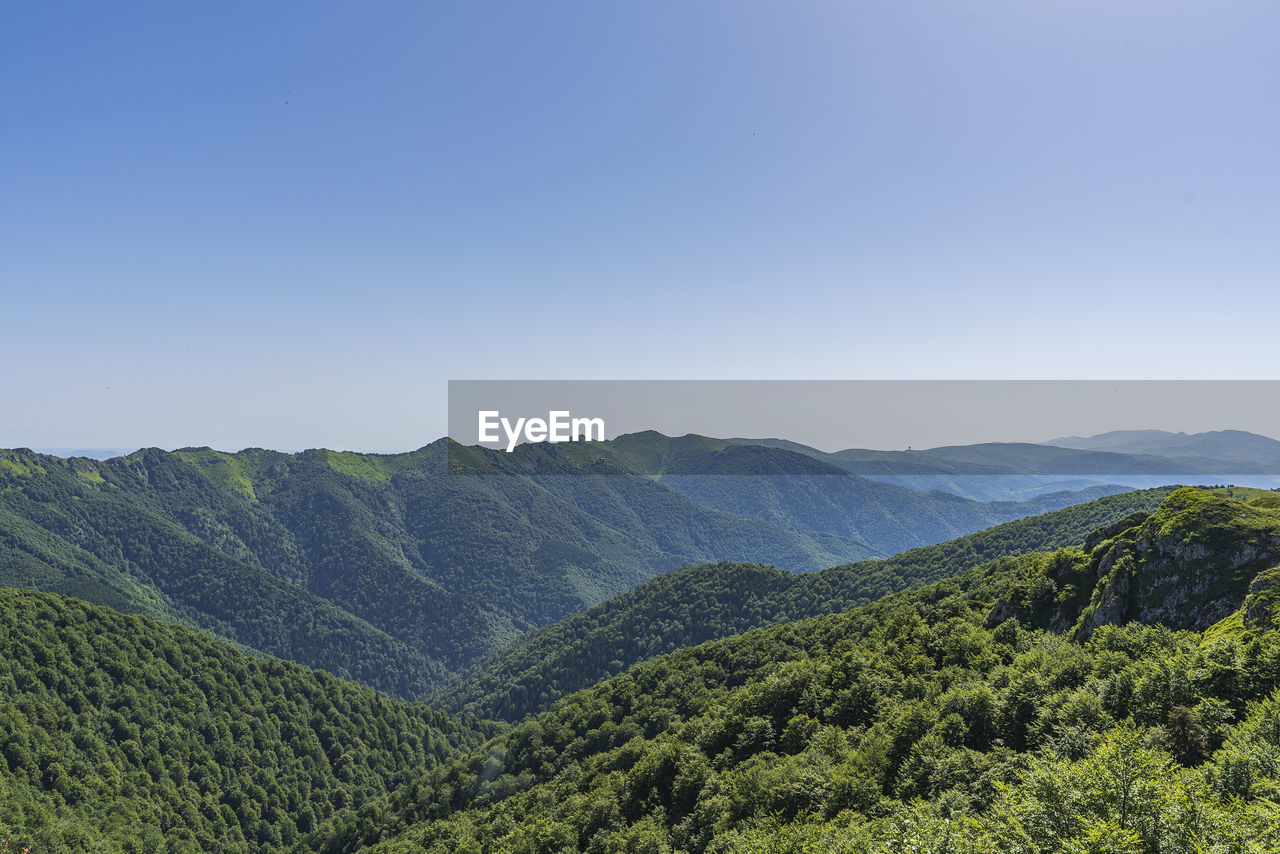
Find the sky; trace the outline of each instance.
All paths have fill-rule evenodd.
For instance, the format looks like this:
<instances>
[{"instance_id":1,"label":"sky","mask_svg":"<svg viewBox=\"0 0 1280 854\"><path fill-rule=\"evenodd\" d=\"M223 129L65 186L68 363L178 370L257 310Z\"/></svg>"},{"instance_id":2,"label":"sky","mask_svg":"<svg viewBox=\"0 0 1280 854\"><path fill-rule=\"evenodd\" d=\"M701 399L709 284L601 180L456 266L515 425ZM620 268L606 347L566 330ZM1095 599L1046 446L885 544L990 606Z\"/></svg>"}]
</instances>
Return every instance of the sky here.
<instances>
[{"instance_id":1,"label":"sky","mask_svg":"<svg viewBox=\"0 0 1280 854\"><path fill-rule=\"evenodd\" d=\"M384 451L416 448L444 434L449 379L1273 379L1280 264L1280 109L1275 93L1280 5L1261 2L1100 2L752 2L333 3L273 1L206 4L56 2L0 6L0 361L0 447L327 447Z\"/></svg>"}]
</instances>

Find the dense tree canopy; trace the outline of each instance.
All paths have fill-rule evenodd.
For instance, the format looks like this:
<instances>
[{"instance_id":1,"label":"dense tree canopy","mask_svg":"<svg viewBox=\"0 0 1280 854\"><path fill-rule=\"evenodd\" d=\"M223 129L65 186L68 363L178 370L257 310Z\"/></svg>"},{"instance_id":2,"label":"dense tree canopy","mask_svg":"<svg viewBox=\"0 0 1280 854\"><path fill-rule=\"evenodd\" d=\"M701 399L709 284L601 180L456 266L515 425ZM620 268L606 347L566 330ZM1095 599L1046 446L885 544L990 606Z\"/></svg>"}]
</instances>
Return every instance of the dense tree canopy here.
<instances>
[{"instance_id":1,"label":"dense tree canopy","mask_svg":"<svg viewBox=\"0 0 1280 854\"><path fill-rule=\"evenodd\" d=\"M1253 609L1270 576L1239 579L1232 570L1244 544L1280 550L1280 517L1262 501L1249 504L1185 489L1116 535L1090 538L1091 548L1002 558L945 581L848 612L749 632L654 659L560 701L456 764L439 769L347 821L329 824L306 843L327 852L704 852L877 851L1176 852L1273 850L1280 842L1274 796L1280 778L1280 641L1270 615ZM1001 615L1022 604L1037 581L1078 565L1113 566L1147 536L1154 537L1131 565L1102 573L1089 600L1099 606L1123 584L1123 573L1143 573L1181 543L1204 573L1218 570L1213 593L1239 608L1229 618L1198 632L1137 623L1098 625L1085 641Z\"/></svg>"},{"instance_id":2,"label":"dense tree canopy","mask_svg":"<svg viewBox=\"0 0 1280 854\"><path fill-rule=\"evenodd\" d=\"M0 836L39 852L264 852L285 850L324 821L387 793L496 731L473 720L459 722L422 706L387 699L362 686L286 662L262 660L206 635L49 594L0 589Z\"/></svg>"},{"instance_id":3,"label":"dense tree canopy","mask_svg":"<svg viewBox=\"0 0 1280 854\"><path fill-rule=\"evenodd\" d=\"M841 566L816 573L797 574L760 566L724 563L691 567L669 573L567 620L530 633L432 698L447 709L464 709L484 717L514 721L545 709L555 700L651 657L758 627L844 611L897 591L925 585L1001 555L1016 555L1079 543L1091 532L1134 514L1155 510L1172 489L1153 489L1112 496L1008 523L947 542L909 551L888 559Z\"/></svg>"},{"instance_id":4,"label":"dense tree canopy","mask_svg":"<svg viewBox=\"0 0 1280 854\"><path fill-rule=\"evenodd\" d=\"M986 504L867 481L834 469L817 492L804 481L710 475L711 482L743 499L744 516L698 502L652 479L603 461L573 458L558 446L525 446L516 454L480 452L441 440L413 453L387 455L311 450L292 455L252 448L233 454L195 447L170 453L149 448L112 460L61 459L24 450L0 450L0 584L56 592L205 629L265 653L319 667L401 697L417 698L512 642L526 631L556 622L681 566L712 560L749 561L805 572L945 538L1085 498L1068 493L1021 504ZM732 456L733 471L774 471L779 455L825 466L789 452L760 448L744 462L741 448L720 443L691 454L696 471ZM787 511L775 518L750 509L755 495L786 496ZM851 505L860 508L856 524L835 529L827 521L852 515ZM471 464L464 472L451 470L451 449ZM844 495L843 503L820 500L823 491Z\"/></svg>"},{"instance_id":5,"label":"dense tree canopy","mask_svg":"<svg viewBox=\"0 0 1280 854\"><path fill-rule=\"evenodd\" d=\"M445 715L288 662L264 659L203 633L55 595L10 589L0 593L0 837L44 852L468 852L472 854L714 854L813 851L1141 852L1268 851L1280 846L1280 634L1280 503L1273 492L1183 489L1119 496L896 557L802 576L745 564L710 564L673 574L518 647L518 670L482 669L456 687L455 705L537 711L511 726ZM150 538L173 520L140 507L115 541L91 525L93 497L52 496L40 518L40 498L23 491L28 513L13 522L11 548L40 548L144 610L148 603L174 620L165 585L186 583L184 573L160 574L183 537ZM57 529L90 542L102 537L151 573L116 572L104 544L78 552L39 533ZM194 541L223 557L237 553L244 541L209 528ZM269 621L271 607L233 590L247 625ZM334 652L358 660L362 649L334 631ZM216 582L230 567L213 563L200 583Z\"/></svg>"}]
</instances>

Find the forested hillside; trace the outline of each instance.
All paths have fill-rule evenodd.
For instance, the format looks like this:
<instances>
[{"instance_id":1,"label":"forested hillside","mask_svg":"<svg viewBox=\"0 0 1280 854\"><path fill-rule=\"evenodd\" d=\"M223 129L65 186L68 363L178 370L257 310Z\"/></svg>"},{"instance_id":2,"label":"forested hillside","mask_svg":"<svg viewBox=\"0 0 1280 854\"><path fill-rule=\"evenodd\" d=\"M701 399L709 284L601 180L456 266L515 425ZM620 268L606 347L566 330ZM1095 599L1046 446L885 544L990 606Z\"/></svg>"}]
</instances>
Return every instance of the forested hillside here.
<instances>
[{"instance_id":1,"label":"forested hillside","mask_svg":"<svg viewBox=\"0 0 1280 854\"><path fill-rule=\"evenodd\" d=\"M1139 514L1073 548L998 559L951 579L841 614L761 629L660 657L562 700L460 762L427 775L351 821L336 821L307 842L324 852L827 852L1178 852L1275 850L1280 841L1274 797L1280 782L1280 635L1275 630L1273 567L1280 561L1280 503L1272 494L1243 501L1188 488L1174 493L1152 514ZM1178 601L1192 605L1193 618L1169 606ZM1152 597L1142 581L1167 581Z\"/></svg>"},{"instance_id":2,"label":"forested hillside","mask_svg":"<svg viewBox=\"0 0 1280 854\"><path fill-rule=\"evenodd\" d=\"M106 461L66 460L26 452L0 451L0 583L58 592L207 629L261 651L346 675L402 697L420 696L448 672L470 664L531 628L552 622L686 563L721 557L756 559L769 555L780 564L808 570L872 553L866 547L831 535L790 531L704 508L641 477L619 476L544 486L527 477L473 477L446 473L443 442L419 452L386 457L316 451L293 455L257 450L228 454L199 449L167 453L153 449Z\"/></svg>"},{"instance_id":3,"label":"forested hillside","mask_svg":"<svg viewBox=\"0 0 1280 854\"><path fill-rule=\"evenodd\" d=\"M770 520L716 510L600 457L598 447L527 446L515 454L465 449L442 440L411 454L378 455L312 450L292 455L253 448L234 454L203 449L145 450L111 460L65 459L23 451L0 451L0 584L52 591L205 629L260 651L328 670L402 697L419 697L534 628L553 623L683 565L720 560L769 563L792 570L815 570L878 554L856 530L833 531L793 513ZM988 505L873 483L867 502L897 496L878 513L892 518L890 543L918 517L921 542L942 534L930 520L945 506L948 531L973 530L1043 505ZM691 449L687 465L724 465L726 446L737 471L770 471L798 460L810 467L824 465L799 455L760 449L740 460L741 450L719 442L720 450ZM732 478L744 492L764 487L764 480ZM458 455L471 462L470 474L449 469ZM836 469L831 483L865 483ZM1052 500L1068 505L1079 497L1065 494Z\"/></svg>"},{"instance_id":4,"label":"forested hillside","mask_svg":"<svg viewBox=\"0 0 1280 854\"><path fill-rule=\"evenodd\" d=\"M927 584L993 558L1058 548L1083 541L1087 534L1136 513L1153 511L1172 490L1167 488L1122 494L1011 522L940 544L912 550L891 558L835 567L818 573L796 574L770 567L725 563L694 566L669 573L579 615L528 634L484 664L454 681L432 699L443 707L513 721L544 710L559 697L588 686L648 658L758 627L844 611L894 592Z\"/></svg>"},{"instance_id":5,"label":"forested hillside","mask_svg":"<svg viewBox=\"0 0 1280 854\"><path fill-rule=\"evenodd\" d=\"M10 840L10 852L31 845L33 854L107 852L283 852L321 823L393 790L496 731L473 720L461 722L418 705L389 700L370 689L286 662L261 660L207 635L50 594L4 589L0 593L0 837Z\"/></svg>"},{"instance_id":6,"label":"forested hillside","mask_svg":"<svg viewBox=\"0 0 1280 854\"><path fill-rule=\"evenodd\" d=\"M926 851L1133 852L1269 851L1279 845L1280 737L1280 496L1256 491L1180 489L1147 512L1119 501L996 531L913 556L920 574L967 555L1059 536L1090 518L1107 518L1072 546L985 561L947 579L846 611L764 627L661 655L569 696L511 728L445 715L288 662L263 660L200 633L59 596L11 589L0 591L0 836L36 852L409 852L492 854ZM688 619L718 602L710 589L667 618ZM761 568L733 567L767 580L786 576ZM779 608L818 601L799 592ZM630 626L603 620L596 632Z\"/></svg>"}]
</instances>

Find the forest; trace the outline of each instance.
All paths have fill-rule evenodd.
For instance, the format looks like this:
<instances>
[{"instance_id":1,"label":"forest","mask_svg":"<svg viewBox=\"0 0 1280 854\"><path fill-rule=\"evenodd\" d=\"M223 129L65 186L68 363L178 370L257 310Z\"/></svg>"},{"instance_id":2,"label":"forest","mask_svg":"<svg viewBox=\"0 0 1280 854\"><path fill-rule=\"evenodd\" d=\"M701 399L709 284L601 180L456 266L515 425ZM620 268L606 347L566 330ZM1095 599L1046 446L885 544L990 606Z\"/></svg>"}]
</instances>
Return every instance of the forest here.
<instances>
[{"instance_id":1,"label":"forest","mask_svg":"<svg viewBox=\"0 0 1280 854\"><path fill-rule=\"evenodd\" d=\"M1199 490L1178 490L1153 514L1140 514L1084 547L996 559L949 579L840 614L760 629L657 658L560 701L451 766L441 768L310 839L317 850L399 852L856 852L1134 852L1271 851L1280 843L1275 797L1280 771L1280 645L1273 627L1274 568L1280 559L1280 501L1268 494L1241 501ZM1133 621L1095 624L1097 616L1121 590L1138 614L1172 561L1183 579L1160 594L1187 607L1174 618L1188 628ZM1086 579L1097 583L1082 597L1067 582ZM1223 610L1229 615L1211 624L1205 616Z\"/></svg>"},{"instance_id":2,"label":"forest","mask_svg":"<svg viewBox=\"0 0 1280 854\"><path fill-rule=\"evenodd\" d=\"M605 443L581 460L584 445L522 446L513 454L464 449L444 438L411 453L379 455L314 449L292 454L253 448L230 454L205 448L145 449L113 459L61 458L22 449L0 451L0 584L52 592L201 629L268 655L323 669L405 699L422 699L468 668L476 666L529 631L561 621L669 571L709 561L762 563L793 571L814 571L949 539L999 523L1097 498L1119 487L1044 496L1025 503L972 501L868 481L834 468L817 480L863 510L862 528L830 529L831 501L820 501L809 481L711 475L732 493L763 491L774 498L787 497L787 512L772 520L716 508L599 457L614 447ZM736 473L822 463L786 451L761 448L744 463L740 448L717 440L681 456L697 470L728 466ZM665 438L654 434L622 445L660 452Z\"/></svg>"},{"instance_id":3,"label":"forest","mask_svg":"<svg viewBox=\"0 0 1280 854\"><path fill-rule=\"evenodd\" d=\"M817 573L797 574L755 565L718 563L684 568L664 575L578 615L529 633L431 696L431 701L451 710L465 710L484 717L514 721L543 710L556 699L646 659L754 628L844 611L894 592L930 583L987 560L1077 544L1095 530L1159 506L1173 489L1161 488L1116 495L1011 522L953 540L905 552L890 558L838 566Z\"/></svg>"},{"instance_id":4,"label":"forest","mask_svg":"<svg viewBox=\"0 0 1280 854\"><path fill-rule=\"evenodd\" d=\"M612 613L644 605L633 622L596 618L598 633L649 623L658 637L743 579L757 602L769 602L775 622L738 631L731 620L715 630L726 634L669 652L652 640L648 657L547 703L545 709L500 723L392 699L329 674L256 654L196 631L52 594L7 589L0 597L1 705L0 834L36 852L467 852L474 854L813 852L1138 852L1268 851L1280 844L1276 798L1280 772L1280 643L1274 630L1280 588L1280 495L1256 490L1177 489L944 547L915 557L921 585L834 612L804 616L785 607L811 607L822 595L780 597L779 571L730 563L689 570L703 599L643 594ZM923 584L947 560L988 550L1006 550ZM1046 543L1097 518L1107 517L1068 546ZM765 610L738 608L758 620Z\"/></svg>"},{"instance_id":5,"label":"forest","mask_svg":"<svg viewBox=\"0 0 1280 854\"><path fill-rule=\"evenodd\" d=\"M285 850L338 812L358 808L499 731L475 719L454 719L421 705L392 700L362 686L287 662L260 658L204 634L51 594L0 589L0 804L0 836L42 852L252 852Z\"/></svg>"}]
</instances>

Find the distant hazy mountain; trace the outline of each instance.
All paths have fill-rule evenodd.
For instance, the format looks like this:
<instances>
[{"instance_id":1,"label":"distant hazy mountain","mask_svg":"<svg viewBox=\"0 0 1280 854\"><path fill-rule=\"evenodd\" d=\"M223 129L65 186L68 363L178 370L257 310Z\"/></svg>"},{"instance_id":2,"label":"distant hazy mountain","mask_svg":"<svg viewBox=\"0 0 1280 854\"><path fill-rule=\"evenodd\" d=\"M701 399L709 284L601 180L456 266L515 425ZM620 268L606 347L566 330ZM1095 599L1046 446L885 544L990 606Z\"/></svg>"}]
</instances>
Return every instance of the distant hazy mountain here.
<instances>
[{"instance_id":1,"label":"distant hazy mountain","mask_svg":"<svg viewBox=\"0 0 1280 854\"><path fill-rule=\"evenodd\" d=\"M918 491L942 491L979 501L1027 501L1045 495L1061 492L1077 492L1103 485L1137 489L1163 485L1170 482L1170 478L1048 475L866 475L868 479L902 486ZM1176 480L1191 480L1183 475Z\"/></svg>"},{"instance_id":2,"label":"distant hazy mountain","mask_svg":"<svg viewBox=\"0 0 1280 854\"><path fill-rule=\"evenodd\" d=\"M884 451L864 449L849 449L829 453L796 443L773 439L731 439L736 444L781 448L810 457L861 475L1041 475L1068 476L1117 474L1144 475L1198 474L1204 472L1206 463L1227 471L1239 470L1242 464L1239 459L1225 458L1209 462L1187 455L1175 456L1085 448L1060 447L1051 443L984 443L903 451ZM1247 470L1257 474L1254 467Z\"/></svg>"},{"instance_id":3,"label":"distant hazy mountain","mask_svg":"<svg viewBox=\"0 0 1280 854\"><path fill-rule=\"evenodd\" d=\"M1199 466L1208 461L1265 468L1269 472L1280 472L1280 441L1258 434L1237 430L1228 430L1189 434L1182 432L1175 433L1157 430L1119 430L1088 437L1062 437L1042 444L1047 446L1090 451L1102 451L1129 454L1154 455L1171 459L1195 461Z\"/></svg>"},{"instance_id":4,"label":"distant hazy mountain","mask_svg":"<svg viewBox=\"0 0 1280 854\"><path fill-rule=\"evenodd\" d=\"M981 501L1023 501L1060 491L1075 491L1094 485L1122 486L1130 489L1174 485L1208 485L1229 483L1260 488L1280 487L1280 442L1255 434L1233 431L1190 435L1149 430L1145 431L1117 431L1090 438L1069 437L1046 443L987 443L903 451L885 451L853 448L835 452L824 452L799 443L773 438L727 440L733 443L788 450L874 480L922 491L938 490Z\"/></svg>"}]
</instances>

